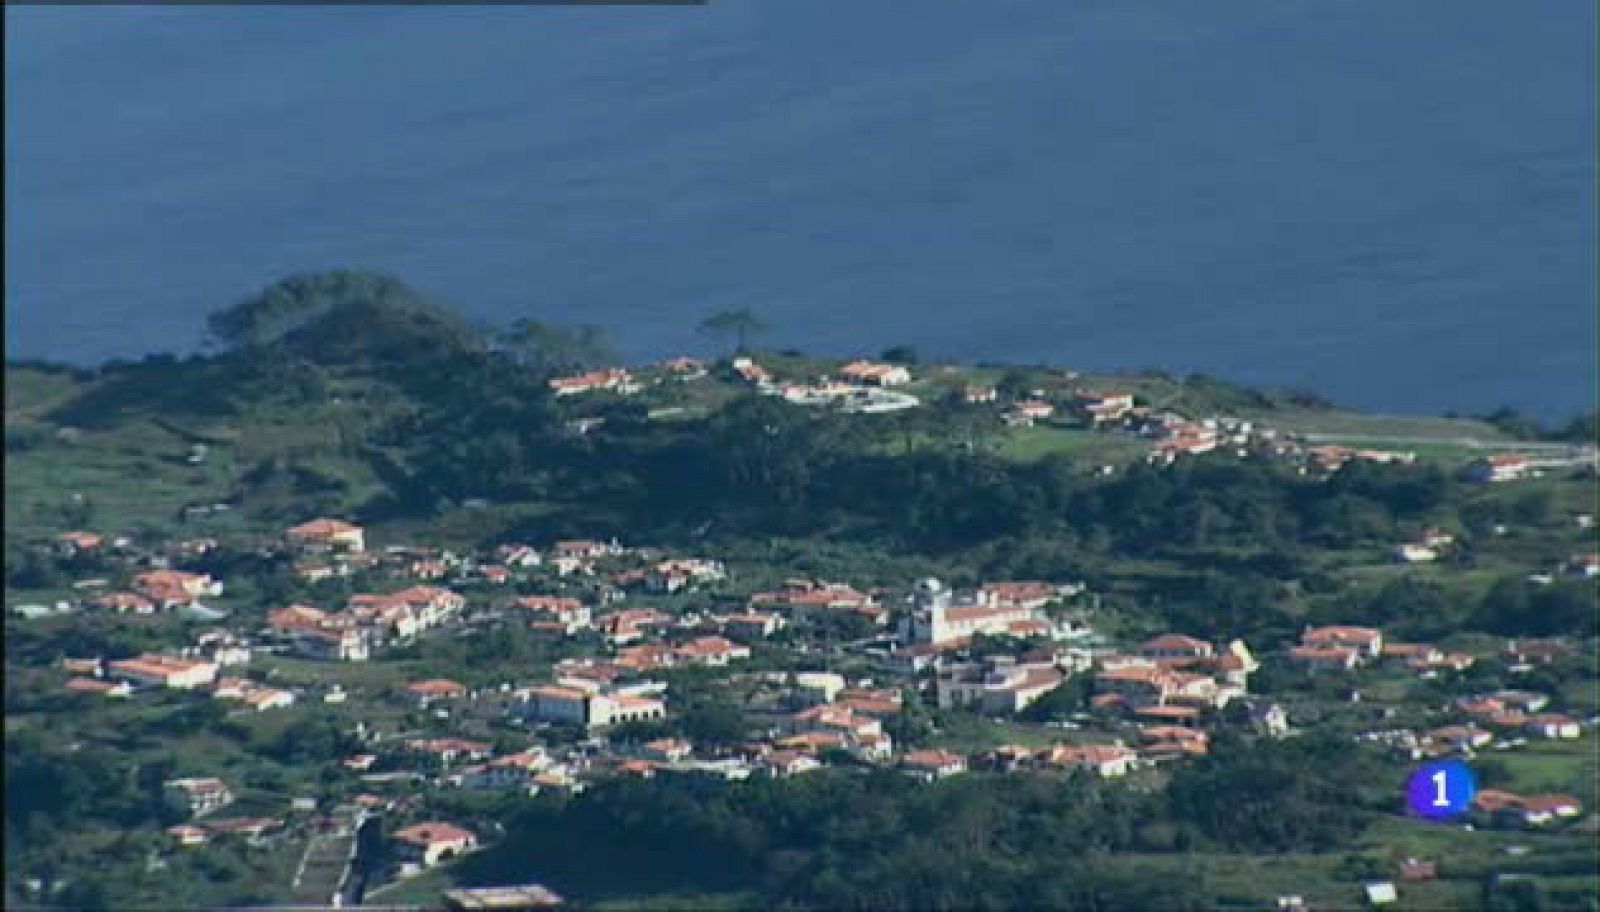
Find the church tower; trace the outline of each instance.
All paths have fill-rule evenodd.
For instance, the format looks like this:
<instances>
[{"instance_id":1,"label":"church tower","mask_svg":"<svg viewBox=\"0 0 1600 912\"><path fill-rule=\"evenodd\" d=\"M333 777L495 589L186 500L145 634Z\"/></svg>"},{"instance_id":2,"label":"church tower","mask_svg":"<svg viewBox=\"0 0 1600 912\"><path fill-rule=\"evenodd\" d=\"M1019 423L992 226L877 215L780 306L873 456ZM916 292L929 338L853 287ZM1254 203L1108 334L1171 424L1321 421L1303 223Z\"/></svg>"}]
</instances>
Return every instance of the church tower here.
<instances>
[{"instance_id":1,"label":"church tower","mask_svg":"<svg viewBox=\"0 0 1600 912\"><path fill-rule=\"evenodd\" d=\"M938 579L930 577L917 583L913 596L916 639L921 642L938 643L953 638L946 615L952 602L952 594Z\"/></svg>"}]
</instances>

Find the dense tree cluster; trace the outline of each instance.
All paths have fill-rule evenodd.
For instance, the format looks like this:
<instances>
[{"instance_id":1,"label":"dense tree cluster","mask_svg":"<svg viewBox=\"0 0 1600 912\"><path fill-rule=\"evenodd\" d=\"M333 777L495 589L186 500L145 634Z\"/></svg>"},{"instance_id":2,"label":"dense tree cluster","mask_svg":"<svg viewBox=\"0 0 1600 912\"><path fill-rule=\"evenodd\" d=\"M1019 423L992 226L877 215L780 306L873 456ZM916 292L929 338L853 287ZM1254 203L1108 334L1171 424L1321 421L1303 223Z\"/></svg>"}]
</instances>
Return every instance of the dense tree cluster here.
<instances>
[{"instance_id":1,"label":"dense tree cluster","mask_svg":"<svg viewBox=\"0 0 1600 912\"><path fill-rule=\"evenodd\" d=\"M892 771L831 770L788 780L727 783L678 778L607 782L569 801L540 801L513 817L505 845L468 864L467 877L488 882L537 874L588 896L641 893L754 891L767 906L855 909L1136 908L1157 900L1162 908L1206 908L1211 899L1200 876L1183 884L1142 882L1129 867L1105 863L1112 853L1163 853L1186 850L1317 851L1345 843L1364 829L1381 779L1367 754L1320 743L1254 744L1226 739L1212 758L1178 774L1169 799L1082 777L1008 776L973 773L928 787Z\"/></svg>"}]
</instances>

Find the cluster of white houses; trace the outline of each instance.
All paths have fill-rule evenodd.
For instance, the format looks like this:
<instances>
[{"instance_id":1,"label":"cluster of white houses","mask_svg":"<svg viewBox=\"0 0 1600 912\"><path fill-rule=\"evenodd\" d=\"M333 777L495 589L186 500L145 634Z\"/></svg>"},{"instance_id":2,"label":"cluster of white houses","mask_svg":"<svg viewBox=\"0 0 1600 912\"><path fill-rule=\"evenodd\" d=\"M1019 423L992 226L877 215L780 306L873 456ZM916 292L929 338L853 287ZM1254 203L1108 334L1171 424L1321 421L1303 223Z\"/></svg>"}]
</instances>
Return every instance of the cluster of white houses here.
<instances>
[{"instance_id":1,"label":"cluster of white houses","mask_svg":"<svg viewBox=\"0 0 1600 912\"><path fill-rule=\"evenodd\" d=\"M293 605L269 612L269 632L284 641L300 654L313 658L361 661L370 657L374 649L389 643L407 640L460 614L466 603L464 597L447 589L433 586L415 586L397 592L385 594L359 594L352 597L344 611L326 612L306 605Z\"/></svg>"}]
</instances>

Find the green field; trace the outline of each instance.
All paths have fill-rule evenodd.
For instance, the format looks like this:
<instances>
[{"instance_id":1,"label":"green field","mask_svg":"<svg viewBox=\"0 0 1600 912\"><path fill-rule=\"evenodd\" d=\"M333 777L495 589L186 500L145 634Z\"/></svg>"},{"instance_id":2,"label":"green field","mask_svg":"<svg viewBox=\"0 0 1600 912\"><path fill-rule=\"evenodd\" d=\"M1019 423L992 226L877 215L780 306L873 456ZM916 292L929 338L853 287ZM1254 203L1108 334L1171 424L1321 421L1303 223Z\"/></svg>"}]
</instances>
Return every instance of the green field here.
<instances>
[{"instance_id":1,"label":"green field","mask_svg":"<svg viewBox=\"0 0 1600 912\"><path fill-rule=\"evenodd\" d=\"M1592 807L1596 800L1596 782L1600 775L1600 763L1597 759L1597 742L1594 730L1590 728L1581 738L1572 740L1547 740L1533 739L1526 745L1504 751L1495 751L1488 754L1505 765L1512 777L1511 790L1526 793L1555 792L1572 794L1583 799L1586 805Z\"/></svg>"},{"instance_id":2,"label":"green field","mask_svg":"<svg viewBox=\"0 0 1600 912\"><path fill-rule=\"evenodd\" d=\"M1057 454L1112 463L1123 463L1137 458L1149 449L1149 443L1128 436L1093 432L1088 430L1045 426L1008 429L1001 437L998 451L1006 457L1020 461L1034 461L1049 455Z\"/></svg>"}]
</instances>

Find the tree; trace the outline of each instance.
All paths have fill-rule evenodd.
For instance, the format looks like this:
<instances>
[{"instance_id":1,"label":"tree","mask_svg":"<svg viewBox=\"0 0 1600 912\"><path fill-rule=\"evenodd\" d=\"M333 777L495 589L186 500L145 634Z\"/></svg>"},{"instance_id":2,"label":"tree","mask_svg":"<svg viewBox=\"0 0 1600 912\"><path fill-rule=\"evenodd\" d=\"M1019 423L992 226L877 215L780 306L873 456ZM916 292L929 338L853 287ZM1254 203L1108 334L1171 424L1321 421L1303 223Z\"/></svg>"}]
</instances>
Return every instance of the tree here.
<instances>
[{"instance_id":1,"label":"tree","mask_svg":"<svg viewBox=\"0 0 1600 912\"><path fill-rule=\"evenodd\" d=\"M721 698L705 698L694 703L685 711L682 722L682 731L694 744L723 745L734 744L744 740L748 730L742 710L732 702Z\"/></svg>"},{"instance_id":2,"label":"tree","mask_svg":"<svg viewBox=\"0 0 1600 912\"><path fill-rule=\"evenodd\" d=\"M768 325L747 308L721 310L708 316L699 325L699 331L705 334L721 337L725 339L731 335L736 339L736 352L742 353L746 351L748 337L764 332L768 329Z\"/></svg>"},{"instance_id":3,"label":"tree","mask_svg":"<svg viewBox=\"0 0 1600 912\"><path fill-rule=\"evenodd\" d=\"M531 319L519 319L506 331L499 335L498 340L521 363L540 371L557 372L588 369L615 362L617 356L602 327L587 324L571 328L545 323Z\"/></svg>"},{"instance_id":4,"label":"tree","mask_svg":"<svg viewBox=\"0 0 1600 912\"><path fill-rule=\"evenodd\" d=\"M919 354L916 348L908 345L896 345L883 351L880 356L881 360L889 363L910 366L916 366L919 362Z\"/></svg>"}]
</instances>

